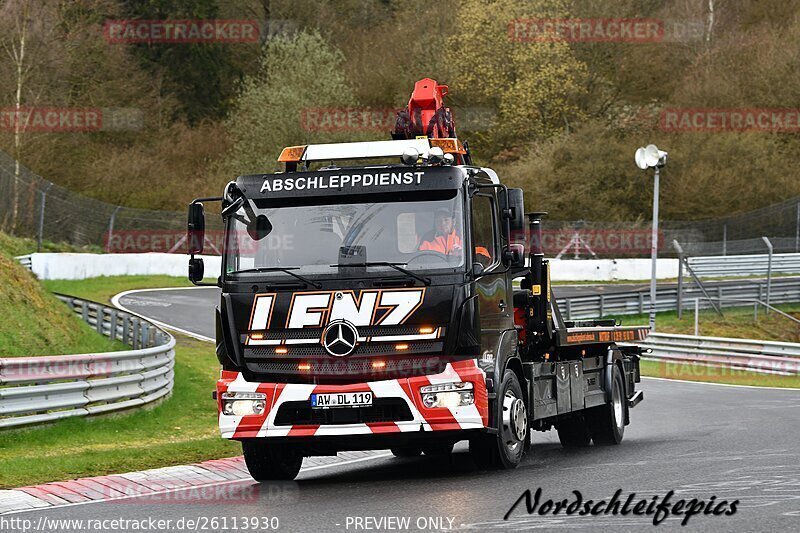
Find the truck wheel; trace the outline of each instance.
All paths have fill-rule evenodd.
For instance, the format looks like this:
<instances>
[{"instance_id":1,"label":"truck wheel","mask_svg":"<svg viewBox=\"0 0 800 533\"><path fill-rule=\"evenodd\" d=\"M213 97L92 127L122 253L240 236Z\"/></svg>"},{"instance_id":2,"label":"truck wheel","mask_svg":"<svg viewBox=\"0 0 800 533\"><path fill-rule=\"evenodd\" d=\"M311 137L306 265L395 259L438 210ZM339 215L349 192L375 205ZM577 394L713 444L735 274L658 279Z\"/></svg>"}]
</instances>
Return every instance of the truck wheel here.
<instances>
[{"instance_id":1,"label":"truck wheel","mask_svg":"<svg viewBox=\"0 0 800 533\"><path fill-rule=\"evenodd\" d=\"M474 461L479 467L484 468L512 469L518 467L524 453L525 443L529 436L527 412L520 383L515 373L507 369L498 391L495 421L497 434L481 435L470 440L469 450Z\"/></svg>"},{"instance_id":2,"label":"truck wheel","mask_svg":"<svg viewBox=\"0 0 800 533\"><path fill-rule=\"evenodd\" d=\"M403 458L420 456L421 450L419 446L404 446L402 447L394 447L390 449L391 452L394 456Z\"/></svg>"},{"instance_id":3,"label":"truck wheel","mask_svg":"<svg viewBox=\"0 0 800 533\"><path fill-rule=\"evenodd\" d=\"M560 442L564 448L576 448L589 446L591 442L591 435L586 422L582 416L574 416L559 422L556 425Z\"/></svg>"},{"instance_id":4,"label":"truck wheel","mask_svg":"<svg viewBox=\"0 0 800 533\"><path fill-rule=\"evenodd\" d=\"M612 402L592 409L587 414L591 433L595 445L613 445L618 444L623 440L625 421L625 396L623 378L618 366L614 365L612 372Z\"/></svg>"},{"instance_id":5,"label":"truck wheel","mask_svg":"<svg viewBox=\"0 0 800 533\"><path fill-rule=\"evenodd\" d=\"M446 444L431 444L422 446L422 451L426 456L433 457L445 457L450 455L453 450L454 444L450 443L449 444L445 443Z\"/></svg>"},{"instance_id":6,"label":"truck wheel","mask_svg":"<svg viewBox=\"0 0 800 533\"><path fill-rule=\"evenodd\" d=\"M293 480L298 474L302 464L303 456L296 451L283 446L257 441L242 441L243 454L247 468L253 478L257 481L280 480Z\"/></svg>"}]
</instances>

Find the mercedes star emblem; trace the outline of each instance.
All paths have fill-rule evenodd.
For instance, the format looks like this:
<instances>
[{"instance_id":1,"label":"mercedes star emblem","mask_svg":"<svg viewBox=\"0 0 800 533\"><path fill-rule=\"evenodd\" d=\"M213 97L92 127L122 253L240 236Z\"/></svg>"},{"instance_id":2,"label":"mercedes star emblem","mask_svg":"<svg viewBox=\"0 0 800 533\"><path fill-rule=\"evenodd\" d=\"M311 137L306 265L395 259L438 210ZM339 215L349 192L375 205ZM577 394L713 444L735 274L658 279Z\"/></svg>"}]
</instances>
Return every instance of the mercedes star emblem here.
<instances>
[{"instance_id":1,"label":"mercedes star emblem","mask_svg":"<svg viewBox=\"0 0 800 533\"><path fill-rule=\"evenodd\" d=\"M358 333L356 328L349 322L342 320L338 320L330 323L323 332L321 341L325 349L331 356L342 357L349 355L355 350L358 338Z\"/></svg>"}]
</instances>

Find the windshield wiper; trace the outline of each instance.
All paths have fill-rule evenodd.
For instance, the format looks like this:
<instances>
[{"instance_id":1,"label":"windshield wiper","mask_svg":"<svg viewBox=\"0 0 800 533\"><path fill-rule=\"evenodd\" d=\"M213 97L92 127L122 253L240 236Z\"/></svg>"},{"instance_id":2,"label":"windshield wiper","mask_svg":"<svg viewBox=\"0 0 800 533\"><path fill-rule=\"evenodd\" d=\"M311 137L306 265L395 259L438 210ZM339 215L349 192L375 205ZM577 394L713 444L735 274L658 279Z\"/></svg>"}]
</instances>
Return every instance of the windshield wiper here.
<instances>
[{"instance_id":1,"label":"windshield wiper","mask_svg":"<svg viewBox=\"0 0 800 533\"><path fill-rule=\"evenodd\" d=\"M403 268L398 265L407 265L407 263L399 263L376 261L372 261L353 265L354 266L387 266L392 268L425 284L426 286L431 284L430 278L421 276L407 269ZM329 265L332 267L343 266L341 265Z\"/></svg>"},{"instance_id":2,"label":"windshield wiper","mask_svg":"<svg viewBox=\"0 0 800 533\"><path fill-rule=\"evenodd\" d=\"M260 267L249 269L236 271L234 274L253 272L266 272L279 271L288 274L301 281L318 289L322 288L322 285L296 273L292 272L292 270L296 270L300 267Z\"/></svg>"}]
</instances>

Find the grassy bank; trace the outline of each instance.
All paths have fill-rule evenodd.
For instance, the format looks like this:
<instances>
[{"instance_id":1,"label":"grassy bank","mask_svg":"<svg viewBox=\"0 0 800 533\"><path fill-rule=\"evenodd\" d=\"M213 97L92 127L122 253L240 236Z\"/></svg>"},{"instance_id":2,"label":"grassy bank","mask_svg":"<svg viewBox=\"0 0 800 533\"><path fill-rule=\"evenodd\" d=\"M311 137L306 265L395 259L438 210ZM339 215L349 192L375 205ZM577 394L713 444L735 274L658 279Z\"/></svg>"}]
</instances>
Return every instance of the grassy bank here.
<instances>
[{"instance_id":1,"label":"grassy bank","mask_svg":"<svg viewBox=\"0 0 800 533\"><path fill-rule=\"evenodd\" d=\"M120 343L111 341L96 332L71 312L68 307L45 290L34 276L4 251L0 251L0 333L0 357L40 356L111 351L125 347ZM16 245L16 240L0 233L0 242L4 250L11 245Z\"/></svg>"}]
</instances>

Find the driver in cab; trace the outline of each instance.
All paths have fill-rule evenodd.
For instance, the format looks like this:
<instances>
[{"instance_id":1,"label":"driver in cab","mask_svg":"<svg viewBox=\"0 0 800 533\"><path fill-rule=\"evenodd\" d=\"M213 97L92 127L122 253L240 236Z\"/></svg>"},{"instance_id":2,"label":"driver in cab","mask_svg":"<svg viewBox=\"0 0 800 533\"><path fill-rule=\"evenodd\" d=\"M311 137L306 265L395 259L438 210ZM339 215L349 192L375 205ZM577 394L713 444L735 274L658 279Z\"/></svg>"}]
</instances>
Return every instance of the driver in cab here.
<instances>
[{"instance_id":1,"label":"driver in cab","mask_svg":"<svg viewBox=\"0 0 800 533\"><path fill-rule=\"evenodd\" d=\"M422 237L419 247L419 251L432 251L440 253L444 255L450 255L462 249L462 242L455 229L454 218L452 214L448 209L440 208L436 210L434 217L434 230Z\"/></svg>"},{"instance_id":2,"label":"driver in cab","mask_svg":"<svg viewBox=\"0 0 800 533\"><path fill-rule=\"evenodd\" d=\"M447 209L443 208L436 209L434 220L434 230L425 235L421 240L419 247L419 251L432 251L440 253L447 256L458 253L462 250L462 241L455 229L455 222L453 214ZM477 260L486 266L492 263L490 253L487 248L479 243L476 243L475 251Z\"/></svg>"}]
</instances>

